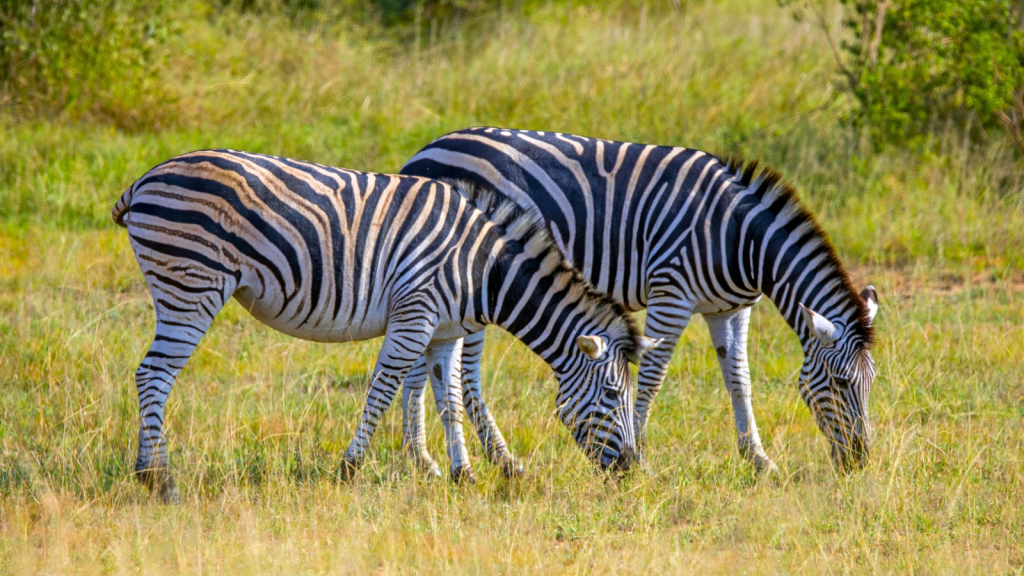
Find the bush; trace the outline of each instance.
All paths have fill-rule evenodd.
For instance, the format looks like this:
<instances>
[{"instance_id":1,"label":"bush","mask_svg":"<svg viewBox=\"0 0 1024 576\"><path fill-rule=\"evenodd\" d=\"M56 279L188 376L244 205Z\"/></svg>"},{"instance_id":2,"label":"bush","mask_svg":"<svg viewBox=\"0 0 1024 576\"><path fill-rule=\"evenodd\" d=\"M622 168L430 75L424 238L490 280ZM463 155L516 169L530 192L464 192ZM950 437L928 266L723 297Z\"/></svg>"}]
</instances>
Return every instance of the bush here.
<instances>
[{"instance_id":1,"label":"bush","mask_svg":"<svg viewBox=\"0 0 1024 576\"><path fill-rule=\"evenodd\" d=\"M493 3L482 0L215 0L221 7L254 14L272 14L285 15L296 23L310 21L326 15L334 16L343 15L354 20L378 22L388 26L401 26L413 24L423 24L433 21L444 21L479 14L494 8Z\"/></svg>"},{"instance_id":2,"label":"bush","mask_svg":"<svg viewBox=\"0 0 1024 576\"><path fill-rule=\"evenodd\" d=\"M481 0L372 0L370 3L375 11L379 13L385 23L390 24L409 22L437 20L446 20L454 17L465 16L485 11L489 8L488 3Z\"/></svg>"},{"instance_id":3,"label":"bush","mask_svg":"<svg viewBox=\"0 0 1024 576\"><path fill-rule=\"evenodd\" d=\"M180 116L177 101L187 95L169 67L176 53L189 52L194 44L190 37L181 42L170 42L182 27L194 30L203 19L216 28L225 22L244 23L249 16L264 19L282 18L275 24L320 30L336 30L335 22L365 22L373 26L379 23L409 28L482 13L492 8L485 0L193 0L177 4L170 0L0 0L0 109L13 110L15 116L69 117L77 118L85 116L129 130L154 129L177 123Z\"/></svg>"},{"instance_id":4,"label":"bush","mask_svg":"<svg viewBox=\"0 0 1024 576\"><path fill-rule=\"evenodd\" d=\"M829 36L846 83L841 87L857 102L856 119L870 127L872 134L883 141L900 142L934 131L938 127L953 125L978 138L985 138L990 131L1002 129L1014 137L1019 147L1024 113L1021 102L1024 91L1024 35L1019 18L1007 0L839 0L848 12L842 23L849 33L838 44ZM817 6L818 23L828 34L829 29L821 7ZM809 2L796 12L798 18L806 16Z\"/></svg>"},{"instance_id":5,"label":"bush","mask_svg":"<svg viewBox=\"0 0 1024 576\"><path fill-rule=\"evenodd\" d=\"M20 109L45 114L67 113L74 116L88 113L110 118L127 127L135 127L153 121L160 107L155 104L168 98L151 79L154 47L166 40L170 31L164 14L167 0L0 0L0 89L4 103L17 105Z\"/></svg>"}]
</instances>

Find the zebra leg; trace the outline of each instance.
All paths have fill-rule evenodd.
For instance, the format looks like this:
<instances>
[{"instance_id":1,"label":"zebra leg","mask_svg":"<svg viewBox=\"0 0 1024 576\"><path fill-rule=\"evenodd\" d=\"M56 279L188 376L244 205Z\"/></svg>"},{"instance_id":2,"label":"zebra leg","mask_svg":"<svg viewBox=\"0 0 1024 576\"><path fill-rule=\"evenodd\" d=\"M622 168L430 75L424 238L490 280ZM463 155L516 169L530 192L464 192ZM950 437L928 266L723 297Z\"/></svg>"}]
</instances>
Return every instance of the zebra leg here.
<instances>
[{"instance_id":1,"label":"zebra leg","mask_svg":"<svg viewBox=\"0 0 1024 576\"><path fill-rule=\"evenodd\" d=\"M634 416L634 422L639 458L643 460L646 441L646 431L652 405L663 384L667 370L680 336L687 326L693 312L693 305L677 296L659 293L650 297L645 323L644 332L646 337L663 339L663 343L645 354L641 360L638 375L638 388Z\"/></svg>"},{"instance_id":2,"label":"zebra leg","mask_svg":"<svg viewBox=\"0 0 1024 576\"><path fill-rule=\"evenodd\" d=\"M427 376L427 365L425 356L421 356L407 375L403 382L403 435L402 444L405 451L409 453L416 467L429 476L440 477L441 473L439 468L430 455L426 447L425 414L424 405Z\"/></svg>"},{"instance_id":3,"label":"zebra leg","mask_svg":"<svg viewBox=\"0 0 1024 576\"><path fill-rule=\"evenodd\" d=\"M351 479L361 466L369 450L370 441L381 419L393 400L405 377L425 350L433 332L433 326L421 316L411 322L389 321L387 332L375 366L359 423L347 450L340 471L341 480L346 481Z\"/></svg>"},{"instance_id":4,"label":"zebra leg","mask_svg":"<svg viewBox=\"0 0 1024 576\"><path fill-rule=\"evenodd\" d=\"M437 410L445 430L446 448L449 457L451 478L457 482L467 481L474 484L475 480L468 457L462 424L463 416L461 376L462 372L461 362L463 345L462 339L430 342L426 350L425 356Z\"/></svg>"},{"instance_id":5,"label":"zebra leg","mask_svg":"<svg viewBox=\"0 0 1024 576\"><path fill-rule=\"evenodd\" d=\"M486 333L482 330L465 337L462 354L462 374L463 406L473 425L489 461L499 467L506 478L522 476L524 472L523 466L510 451L504 438L484 400L481 385L481 363Z\"/></svg>"},{"instance_id":6,"label":"zebra leg","mask_svg":"<svg viewBox=\"0 0 1024 576\"><path fill-rule=\"evenodd\" d=\"M135 374L138 395L140 424L138 456L135 467L136 477L151 490L157 492L164 503L180 503L179 492L169 467L166 441L163 430L165 404L174 382L224 303L223 293L209 292L198 298L196 293L170 289L164 291L160 282L147 275L156 308L157 322L154 340ZM229 295L233 289L233 285L224 287Z\"/></svg>"},{"instance_id":7,"label":"zebra leg","mask_svg":"<svg viewBox=\"0 0 1024 576\"><path fill-rule=\"evenodd\" d=\"M475 429L489 461L499 467L506 478L520 476L524 473L523 466L508 449L507 444L484 400L481 388L481 373L480 366L484 341L484 331L465 337L462 355L462 375L463 407ZM440 473L426 449L424 415L423 408L427 375L426 364L418 361L403 382L403 443L419 467L428 473L436 475Z\"/></svg>"},{"instance_id":8,"label":"zebra leg","mask_svg":"<svg viewBox=\"0 0 1024 576\"><path fill-rule=\"evenodd\" d=\"M721 314L705 314L704 318L708 326L722 372L726 388L732 400L740 453L752 462L759 472L772 472L777 470L776 465L765 454L758 431L752 407L750 371L747 356L747 335L751 309L745 307L737 310Z\"/></svg>"}]
</instances>

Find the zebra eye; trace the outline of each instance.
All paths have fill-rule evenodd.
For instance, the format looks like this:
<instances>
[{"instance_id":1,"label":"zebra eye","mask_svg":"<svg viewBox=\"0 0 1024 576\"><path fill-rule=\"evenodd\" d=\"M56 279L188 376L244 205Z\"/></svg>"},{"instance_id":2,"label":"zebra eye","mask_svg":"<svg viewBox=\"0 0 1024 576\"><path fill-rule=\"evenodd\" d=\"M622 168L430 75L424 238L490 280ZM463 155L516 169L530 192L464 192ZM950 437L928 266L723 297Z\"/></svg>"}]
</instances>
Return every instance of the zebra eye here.
<instances>
[{"instance_id":1,"label":"zebra eye","mask_svg":"<svg viewBox=\"0 0 1024 576\"><path fill-rule=\"evenodd\" d=\"M610 388L605 388L604 393L605 398L610 401L615 401L617 398L616 392Z\"/></svg>"},{"instance_id":2,"label":"zebra eye","mask_svg":"<svg viewBox=\"0 0 1024 576\"><path fill-rule=\"evenodd\" d=\"M850 386L850 380L846 378L838 377L834 377L833 380L837 388L841 390L847 390Z\"/></svg>"}]
</instances>

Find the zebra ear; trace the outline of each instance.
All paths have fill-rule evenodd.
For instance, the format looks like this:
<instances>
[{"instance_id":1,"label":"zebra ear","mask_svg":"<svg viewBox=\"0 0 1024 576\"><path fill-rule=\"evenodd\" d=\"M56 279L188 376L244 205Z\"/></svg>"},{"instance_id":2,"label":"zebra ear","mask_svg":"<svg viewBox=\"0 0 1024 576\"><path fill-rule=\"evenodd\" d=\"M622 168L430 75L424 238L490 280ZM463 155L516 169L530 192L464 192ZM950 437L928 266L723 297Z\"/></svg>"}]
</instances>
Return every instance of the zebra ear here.
<instances>
[{"instance_id":1,"label":"zebra ear","mask_svg":"<svg viewBox=\"0 0 1024 576\"><path fill-rule=\"evenodd\" d=\"M833 323L823 316L811 310L802 304L800 304L800 308L811 335L818 340L821 344L826 346L831 344L837 340L841 334L839 329Z\"/></svg>"},{"instance_id":2,"label":"zebra ear","mask_svg":"<svg viewBox=\"0 0 1024 576\"><path fill-rule=\"evenodd\" d=\"M869 320L873 321L874 318L877 313L879 306L877 293L873 287L874 286L869 286L861 292L860 297L867 307Z\"/></svg>"},{"instance_id":3,"label":"zebra ear","mask_svg":"<svg viewBox=\"0 0 1024 576\"><path fill-rule=\"evenodd\" d=\"M638 359L642 358L646 353L658 347L662 343L664 339L661 338L657 339L653 339L642 335L639 340L636 352Z\"/></svg>"},{"instance_id":4,"label":"zebra ear","mask_svg":"<svg viewBox=\"0 0 1024 576\"><path fill-rule=\"evenodd\" d=\"M599 360L603 357L607 349L607 342L603 337L591 335L586 335L577 337L577 345L581 351L592 359Z\"/></svg>"}]
</instances>

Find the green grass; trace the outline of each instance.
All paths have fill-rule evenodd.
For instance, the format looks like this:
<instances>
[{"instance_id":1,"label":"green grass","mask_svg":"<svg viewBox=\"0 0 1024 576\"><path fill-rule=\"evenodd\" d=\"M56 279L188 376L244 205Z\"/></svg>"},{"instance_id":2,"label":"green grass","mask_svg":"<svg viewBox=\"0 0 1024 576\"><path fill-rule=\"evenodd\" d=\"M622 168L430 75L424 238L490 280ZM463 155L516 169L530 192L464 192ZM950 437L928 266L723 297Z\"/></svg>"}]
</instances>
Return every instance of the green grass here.
<instances>
[{"instance_id":1,"label":"green grass","mask_svg":"<svg viewBox=\"0 0 1024 576\"><path fill-rule=\"evenodd\" d=\"M929 150L870 149L839 122L843 103L831 103L826 86L835 69L823 39L771 4L735 0L725 3L687 3L680 12L626 7L606 11L552 5L484 20L413 47L345 25L312 34L267 17L196 14L156 74L170 95L159 128L125 133L100 120L4 119L0 141L0 573L318 573L495 572L1020 573L1024 570L1024 211L1020 166L999 145L969 149L952 135L938 136ZM762 158L792 181L815 210L860 284L874 282L882 298L871 409L876 441L868 469L846 477L831 468L824 439L795 391L800 347L769 302L755 307L750 345L757 415L768 453L783 470L777 480L760 480L737 454L731 408L701 319L684 334L652 418L647 468L616 483L592 471L554 415L554 379L541 361L504 333L492 331L484 363L485 392L514 450L528 465L526 479L505 482L470 440L479 483L463 487L421 479L400 452L400 411L394 406L373 442L374 456L351 486L334 482L334 472L352 432L379 342L326 345L293 340L259 325L233 303L224 310L175 386L167 411L171 459L184 495L181 507L160 506L132 479L137 419L132 375L152 336L152 306L123 231L107 215L119 193L150 166L175 154L202 147L234 147L368 170L394 171L418 148L445 131L475 124L534 128L695 147ZM428 415L430 451L443 459L441 426Z\"/></svg>"}]
</instances>

